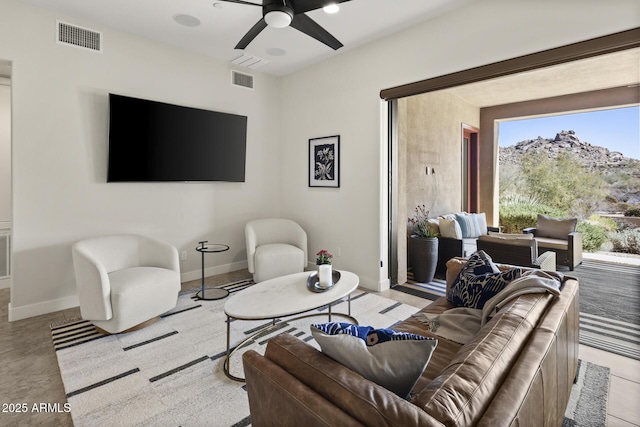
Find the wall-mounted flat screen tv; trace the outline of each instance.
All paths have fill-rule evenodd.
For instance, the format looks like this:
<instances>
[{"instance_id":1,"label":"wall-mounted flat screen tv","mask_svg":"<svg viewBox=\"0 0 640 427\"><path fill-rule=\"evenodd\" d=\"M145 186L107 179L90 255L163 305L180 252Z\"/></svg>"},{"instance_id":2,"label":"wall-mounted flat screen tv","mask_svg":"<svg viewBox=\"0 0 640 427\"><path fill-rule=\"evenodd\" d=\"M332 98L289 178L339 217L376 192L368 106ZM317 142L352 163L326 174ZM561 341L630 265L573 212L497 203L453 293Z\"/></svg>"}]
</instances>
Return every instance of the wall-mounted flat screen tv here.
<instances>
[{"instance_id":1,"label":"wall-mounted flat screen tv","mask_svg":"<svg viewBox=\"0 0 640 427\"><path fill-rule=\"evenodd\" d=\"M245 169L247 117L243 116L175 105L114 94L109 94L109 133L108 182L218 181L245 182Z\"/></svg>"}]
</instances>

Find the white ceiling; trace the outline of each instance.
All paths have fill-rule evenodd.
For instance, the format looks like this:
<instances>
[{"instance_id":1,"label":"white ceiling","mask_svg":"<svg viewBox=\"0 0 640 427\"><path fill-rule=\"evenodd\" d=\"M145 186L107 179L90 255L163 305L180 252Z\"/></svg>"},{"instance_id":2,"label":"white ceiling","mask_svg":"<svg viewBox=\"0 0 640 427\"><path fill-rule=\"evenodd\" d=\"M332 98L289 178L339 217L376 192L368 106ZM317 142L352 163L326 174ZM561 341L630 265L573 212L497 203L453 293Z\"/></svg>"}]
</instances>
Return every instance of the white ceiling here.
<instances>
[{"instance_id":1,"label":"white ceiling","mask_svg":"<svg viewBox=\"0 0 640 427\"><path fill-rule=\"evenodd\" d=\"M72 24L83 25L74 22L74 18L106 26L229 62L245 53L270 61L260 71L271 75L282 76L350 50L379 38L431 19L447 11L462 7L471 0L351 0L340 4L340 12L330 15L319 9L307 14L343 43L344 47L336 51L292 28L276 29L268 27L254 39L244 51L234 49L235 45L262 16L261 7L211 0L21 0L59 13ZM453 88L446 90L474 105L482 107L615 87L640 84L640 49L625 51ZM183 14L193 16L202 22L198 27L188 27L177 23L173 17ZM10 75L10 67L0 63L0 74ZM273 49L286 51L282 56L269 54ZM261 0L246 0L258 4Z\"/></svg>"},{"instance_id":2,"label":"white ceiling","mask_svg":"<svg viewBox=\"0 0 640 427\"><path fill-rule=\"evenodd\" d=\"M245 53L265 59L271 62L261 67L259 71L277 76L281 76L352 49L356 47L432 18L444 12L461 6L470 0L351 0L340 4L340 12L330 15L319 9L307 14L345 45L336 51L291 27L280 29L268 27L254 39L244 51L234 49L235 45L262 16L262 8L214 0L22 0L26 2L69 16L89 21L229 62ZM173 17L183 14L193 16L202 22L198 27L190 27L178 24ZM266 51L274 48L283 50L287 53L282 56L271 55ZM252 3L261 4L261 0L246 0Z\"/></svg>"}]
</instances>

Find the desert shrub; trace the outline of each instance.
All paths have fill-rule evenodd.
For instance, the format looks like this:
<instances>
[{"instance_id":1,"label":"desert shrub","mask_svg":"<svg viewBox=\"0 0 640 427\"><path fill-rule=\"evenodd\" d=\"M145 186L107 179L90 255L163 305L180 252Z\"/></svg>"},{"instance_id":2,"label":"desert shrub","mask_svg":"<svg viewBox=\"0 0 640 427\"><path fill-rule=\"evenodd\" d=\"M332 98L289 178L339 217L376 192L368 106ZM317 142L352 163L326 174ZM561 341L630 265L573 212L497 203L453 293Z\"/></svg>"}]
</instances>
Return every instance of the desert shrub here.
<instances>
[{"instance_id":1,"label":"desert shrub","mask_svg":"<svg viewBox=\"0 0 640 427\"><path fill-rule=\"evenodd\" d=\"M594 214L589 217L588 221L591 222L596 223L604 228L608 232L616 231L619 229L619 225L614 218L604 217Z\"/></svg>"},{"instance_id":2,"label":"desert shrub","mask_svg":"<svg viewBox=\"0 0 640 427\"><path fill-rule=\"evenodd\" d=\"M630 253L633 254L640 254L640 231L639 227L634 229L628 229L608 234L613 246L612 252Z\"/></svg>"},{"instance_id":3,"label":"desert shrub","mask_svg":"<svg viewBox=\"0 0 640 427\"><path fill-rule=\"evenodd\" d=\"M630 217L640 217L640 207L633 207L628 209L627 209L624 214L625 216Z\"/></svg>"},{"instance_id":4,"label":"desert shrub","mask_svg":"<svg viewBox=\"0 0 640 427\"><path fill-rule=\"evenodd\" d=\"M606 226L596 221L580 221L577 227L577 229L582 235L583 250L587 252L594 252L599 250L608 239Z\"/></svg>"},{"instance_id":5,"label":"desert shrub","mask_svg":"<svg viewBox=\"0 0 640 427\"><path fill-rule=\"evenodd\" d=\"M615 210L618 212L625 212L632 207L631 206L629 203L625 202L619 202L615 204Z\"/></svg>"},{"instance_id":6,"label":"desert shrub","mask_svg":"<svg viewBox=\"0 0 640 427\"><path fill-rule=\"evenodd\" d=\"M566 153L562 153L555 158L550 158L534 154L526 154L522 162L522 184L519 189L534 196L549 206L568 211L572 215L583 216L592 211L606 196L606 182L599 174L587 170L579 165L576 160Z\"/></svg>"},{"instance_id":7,"label":"desert shrub","mask_svg":"<svg viewBox=\"0 0 640 427\"><path fill-rule=\"evenodd\" d=\"M507 203L500 204L499 217L499 222L502 232L507 233L521 233L524 228L535 227L537 220L537 214L543 214L558 217L566 217L567 213L559 209L543 205L538 203L534 204L530 203Z\"/></svg>"}]
</instances>

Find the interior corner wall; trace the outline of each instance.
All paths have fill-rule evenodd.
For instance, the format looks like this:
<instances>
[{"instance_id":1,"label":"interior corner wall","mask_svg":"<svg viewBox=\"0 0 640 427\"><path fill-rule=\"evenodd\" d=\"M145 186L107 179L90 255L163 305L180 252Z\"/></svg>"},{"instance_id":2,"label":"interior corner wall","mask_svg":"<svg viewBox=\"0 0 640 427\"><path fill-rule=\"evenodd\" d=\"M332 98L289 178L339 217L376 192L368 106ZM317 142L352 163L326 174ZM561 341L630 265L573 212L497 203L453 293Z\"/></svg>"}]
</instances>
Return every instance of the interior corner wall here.
<instances>
[{"instance_id":1,"label":"interior corner wall","mask_svg":"<svg viewBox=\"0 0 640 427\"><path fill-rule=\"evenodd\" d=\"M11 321L78 305L71 255L71 244L86 237L123 233L143 234L169 242L189 256L181 264L183 278L200 278L200 254L194 250L201 240L229 244L231 251L205 257L207 273L214 274L246 267L244 225L248 220L265 216L279 216L281 193L279 183L280 111L272 106L279 103L278 78L255 73L255 91L231 85L229 64L43 9L15 0L3 0L0 4L0 58L12 61L13 237L13 268L9 313ZM198 183L106 183L108 144L108 96L109 92L181 105L248 116L246 174L245 183L208 182ZM55 43L57 19L101 32L103 36L103 51L99 53Z\"/></svg>"}]
</instances>

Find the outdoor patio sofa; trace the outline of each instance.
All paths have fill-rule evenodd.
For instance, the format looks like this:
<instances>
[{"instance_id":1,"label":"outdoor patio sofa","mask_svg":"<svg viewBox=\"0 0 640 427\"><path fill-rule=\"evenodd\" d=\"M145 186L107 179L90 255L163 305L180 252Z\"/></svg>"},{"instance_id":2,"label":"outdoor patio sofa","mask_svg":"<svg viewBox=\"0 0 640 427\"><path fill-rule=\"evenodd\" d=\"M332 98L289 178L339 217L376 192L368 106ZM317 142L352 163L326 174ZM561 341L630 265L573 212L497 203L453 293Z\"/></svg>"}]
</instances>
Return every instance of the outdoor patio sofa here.
<instances>
[{"instance_id":1,"label":"outdoor patio sofa","mask_svg":"<svg viewBox=\"0 0 640 427\"><path fill-rule=\"evenodd\" d=\"M511 234L495 233L497 234L482 235L477 240L477 250L482 250L489 254L494 261L500 263L533 268L537 268L547 271L556 271L556 253L552 251L548 251L539 254L538 242L533 235L528 233L516 234Z\"/></svg>"},{"instance_id":2,"label":"outdoor patio sofa","mask_svg":"<svg viewBox=\"0 0 640 427\"><path fill-rule=\"evenodd\" d=\"M490 232L499 232L501 228L497 227L487 226L486 217L485 213L472 213L460 212L458 213L443 215L436 219L430 219L431 227L432 232L438 235L438 260L436 268L436 275L439 277L444 277L446 270L446 264L449 259L456 257L467 257L474 253L477 249L476 242L479 236L486 235Z\"/></svg>"},{"instance_id":3,"label":"outdoor patio sofa","mask_svg":"<svg viewBox=\"0 0 640 427\"><path fill-rule=\"evenodd\" d=\"M253 426L492 426L561 426L576 372L578 357L578 281L570 278L563 282L559 297L546 293L531 293L518 296L499 310L495 316L464 344L441 338L426 368L414 386L412 397L408 400L365 378L299 339L285 333L269 341L264 356L250 350L242 356ZM415 314L392 327L396 330L437 338ZM453 307L445 296L422 309L419 313L436 314L444 313ZM455 259L450 261L447 273L447 286L451 284L465 260ZM501 265L501 271L510 267Z\"/></svg>"}]
</instances>

